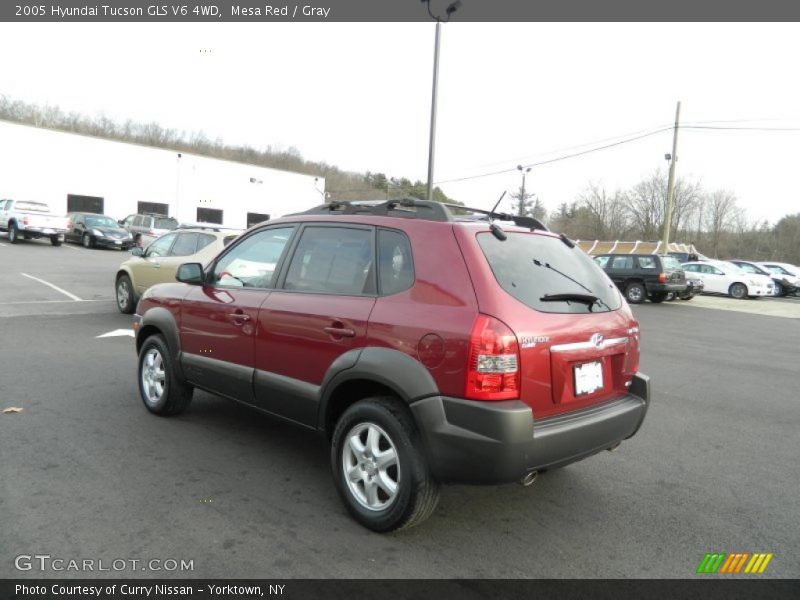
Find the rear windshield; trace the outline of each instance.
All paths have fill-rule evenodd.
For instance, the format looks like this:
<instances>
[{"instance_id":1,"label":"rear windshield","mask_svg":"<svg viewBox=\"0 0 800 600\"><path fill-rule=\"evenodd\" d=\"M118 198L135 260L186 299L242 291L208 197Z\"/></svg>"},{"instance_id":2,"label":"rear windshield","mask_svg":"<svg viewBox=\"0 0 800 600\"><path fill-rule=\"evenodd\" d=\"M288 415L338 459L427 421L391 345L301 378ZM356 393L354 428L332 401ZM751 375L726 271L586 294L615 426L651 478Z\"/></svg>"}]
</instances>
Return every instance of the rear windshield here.
<instances>
[{"instance_id":1,"label":"rear windshield","mask_svg":"<svg viewBox=\"0 0 800 600\"><path fill-rule=\"evenodd\" d=\"M570 248L561 239L548 236L524 233L507 232L507 241L500 241L490 232L482 232L476 237L499 284L507 293L528 306L541 312L564 313L604 312L620 308L621 302L617 289L601 268L587 255L577 247ZM595 296L599 300L593 303L585 298ZM548 295L551 301L545 300Z\"/></svg>"},{"instance_id":2,"label":"rear windshield","mask_svg":"<svg viewBox=\"0 0 800 600\"><path fill-rule=\"evenodd\" d=\"M28 201L18 201L15 207L17 210L24 211L49 212L49 206L44 203Z\"/></svg>"},{"instance_id":3,"label":"rear windshield","mask_svg":"<svg viewBox=\"0 0 800 600\"><path fill-rule=\"evenodd\" d=\"M156 218L154 228L157 229L174 230L179 226L178 221L173 218Z\"/></svg>"},{"instance_id":4,"label":"rear windshield","mask_svg":"<svg viewBox=\"0 0 800 600\"><path fill-rule=\"evenodd\" d=\"M661 257L663 268L666 270L681 270L682 266L676 257L670 256L663 256Z\"/></svg>"}]
</instances>

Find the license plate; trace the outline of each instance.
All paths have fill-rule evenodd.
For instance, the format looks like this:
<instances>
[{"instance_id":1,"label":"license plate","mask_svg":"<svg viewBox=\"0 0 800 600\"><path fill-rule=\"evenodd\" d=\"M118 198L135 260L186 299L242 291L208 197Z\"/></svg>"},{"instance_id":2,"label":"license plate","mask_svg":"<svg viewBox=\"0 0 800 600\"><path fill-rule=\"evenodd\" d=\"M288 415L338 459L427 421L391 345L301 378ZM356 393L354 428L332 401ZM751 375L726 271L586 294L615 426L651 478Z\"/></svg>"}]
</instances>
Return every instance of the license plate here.
<instances>
[{"instance_id":1,"label":"license plate","mask_svg":"<svg viewBox=\"0 0 800 600\"><path fill-rule=\"evenodd\" d=\"M43 231L44 234L50 234L54 233L53 229L49 228L44 228Z\"/></svg>"},{"instance_id":2,"label":"license plate","mask_svg":"<svg viewBox=\"0 0 800 600\"><path fill-rule=\"evenodd\" d=\"M115 243L115 244L120 245L121 245L122 242L120 240L116 240Z\"/></svg>"},{"instance_id":3,"label":"license plate","mask_svg":"<svg viewBox=\"0 0 800 600\"><path fill-rule=\"evenodd\" d=\"M574 373L575 395L578 396L590 394L603 388L603 374L601 361L594 361L592 362L579 364L574 366Z\"/></svg>"}]
</instances>

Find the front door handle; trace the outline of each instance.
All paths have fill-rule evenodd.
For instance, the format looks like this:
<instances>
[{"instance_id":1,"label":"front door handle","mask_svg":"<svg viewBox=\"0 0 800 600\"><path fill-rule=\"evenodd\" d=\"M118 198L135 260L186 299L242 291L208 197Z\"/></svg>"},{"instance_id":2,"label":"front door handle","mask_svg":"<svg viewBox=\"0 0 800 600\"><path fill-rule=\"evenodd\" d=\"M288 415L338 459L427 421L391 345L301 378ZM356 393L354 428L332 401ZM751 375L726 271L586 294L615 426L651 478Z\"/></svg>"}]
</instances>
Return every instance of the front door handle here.
<instances>
[{"instance_id":1,"label":"front door handle","mask_svg":"<svg viewBox=\"0 0 800 600\"><path fill-rule=\"evenodd\" d=\"M236 325L240 325L251 320L250 316L241 312L233 313L228 314L229 319Z\"/></svg>"},{"instance_id":2,"label":"front door handle","mask_svg":"<svg viewBox=\"0 0 800 600\"><path fill-rule=\"evenodd\" d=\"M323 328L324 331L333 337L355 337L356 333L353 329L342 328L342 327L329 326Z\"/></svg>"}]
</instances>

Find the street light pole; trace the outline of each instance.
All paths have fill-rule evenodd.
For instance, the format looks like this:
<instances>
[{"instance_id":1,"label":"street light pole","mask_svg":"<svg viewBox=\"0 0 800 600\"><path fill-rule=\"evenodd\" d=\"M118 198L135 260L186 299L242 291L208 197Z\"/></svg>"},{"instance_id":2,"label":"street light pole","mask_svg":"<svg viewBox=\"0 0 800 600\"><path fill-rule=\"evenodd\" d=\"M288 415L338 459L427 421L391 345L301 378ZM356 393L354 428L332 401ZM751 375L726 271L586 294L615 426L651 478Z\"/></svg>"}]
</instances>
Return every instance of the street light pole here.
<instances>
[{"instance_id":1,"label":"street light pole","mask_svg":"<svg viewBox=\"0 0 800 600\"><path fill-rule=\"evenodd\" d=\"M519 216L525 216L525 185L526 177L527 173L531 171L531 167L523 168L523 165L518 165L517 168L522 174L522 180L521 193L518 207L517 211Z\"/></svg>"},{"instance_id":2,"label":"street light pole","mask_svg":"<svg viewBox=\"0 0 800 600\"><path fill-rule=\"evenodd\" d=\"M436 19L434 60L431 111L429 145L428 177L427 180L427 200L432 202L433 196L433 181L435 150L435 141L438 85L440 35L442 19L431 12L430 5L430 0L421 0L427 5L427 9L431 18ZM451 16L461 5L461 0L457 0L446 7L446 18L443 22L448 22Z\"/></svg>"}]
</instances>

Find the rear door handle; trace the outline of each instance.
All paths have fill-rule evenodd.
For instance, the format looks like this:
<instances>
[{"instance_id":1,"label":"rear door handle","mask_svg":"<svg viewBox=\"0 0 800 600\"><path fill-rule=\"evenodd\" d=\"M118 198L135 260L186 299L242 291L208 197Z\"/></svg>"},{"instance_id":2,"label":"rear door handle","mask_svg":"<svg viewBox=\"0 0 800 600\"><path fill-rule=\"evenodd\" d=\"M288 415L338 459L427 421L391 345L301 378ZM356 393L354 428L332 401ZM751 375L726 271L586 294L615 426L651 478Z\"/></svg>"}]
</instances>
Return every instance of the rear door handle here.
<instances>
[{"instance_id":1,"label":"rear door handle","mask_svg":"<svg viewBox=\"0 0 800 600\"><path fill-rule=\"evenodd\" d=\"M334 337L355 337L356 333L353 329L341 328L343 327L328 326L330 327L324 327L323 330L330 335Z\"/></svg>"}]
</instances>

